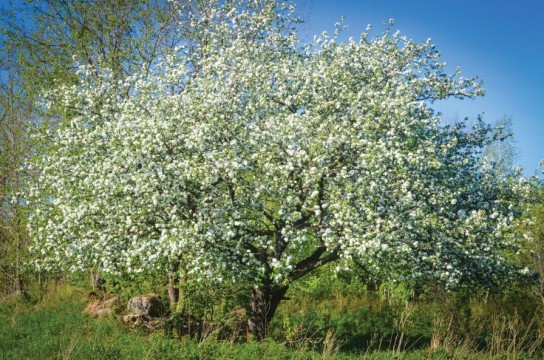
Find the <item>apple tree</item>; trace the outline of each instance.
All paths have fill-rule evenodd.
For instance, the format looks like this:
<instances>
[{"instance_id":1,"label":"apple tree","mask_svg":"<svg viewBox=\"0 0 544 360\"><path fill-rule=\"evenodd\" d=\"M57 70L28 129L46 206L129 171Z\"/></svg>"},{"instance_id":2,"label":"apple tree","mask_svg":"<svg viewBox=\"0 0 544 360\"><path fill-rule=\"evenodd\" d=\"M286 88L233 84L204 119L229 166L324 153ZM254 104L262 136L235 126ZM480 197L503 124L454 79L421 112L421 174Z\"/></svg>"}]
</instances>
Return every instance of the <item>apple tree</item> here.
<instances>
[{"instance_id":1,"label":"apple tree","mask_svg":"<svg viewBox=\"0 0 544 360\"><path fill-rule=\"evenodd\" d=\"M28 197L33 213L29 225L39 257L35 265L47 269L59 267L73 271L95 266L111 274L136 273L152 268L168 271L183 261L195 277L252 284L248 326L256 339L264 339L267 327L291 283L322 266L334 262L338 268L350 269L356 261L374 274L396 281L411 279L432 280L451 288L470 282L497 283L511 276L515 269L508 260L508 252L516 251L517 241L511 222L519 214L516 194L523 184L501 180L478 165L481 152L490 140L491 128L480 122L471 130L462 123L445 127L431 107L435 99L470 98L484 94L478 79L461 77L459 69L450 75L431 41L417 43L390 30L374 38L367 33L343 43L325 33L309 44L302 44L289 24L289 4L267 1L260 8L230 10L221 25L210 29L196 50L176 49L157 66L119 81L106 69L79 68L80 83L51 92L47 99L63 106L66 123L48 134L52 139L52 151L34 157L29 165L41 173L39 180L29 186ZM208 21L223 9L219 7L194 22Z\"/></svg>"}]
</instances>

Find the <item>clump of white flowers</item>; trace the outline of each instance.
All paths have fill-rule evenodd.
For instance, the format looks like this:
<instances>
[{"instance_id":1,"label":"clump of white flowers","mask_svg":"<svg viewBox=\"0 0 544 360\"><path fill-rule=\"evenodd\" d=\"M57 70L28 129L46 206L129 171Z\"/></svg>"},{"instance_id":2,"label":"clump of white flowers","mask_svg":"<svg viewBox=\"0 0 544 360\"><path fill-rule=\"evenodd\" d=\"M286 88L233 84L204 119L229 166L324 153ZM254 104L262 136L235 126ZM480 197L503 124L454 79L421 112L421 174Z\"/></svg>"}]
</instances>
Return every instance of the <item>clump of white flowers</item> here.
<instances>
[{"instance_id":1,"label":"clump of white flowers","mask_svg":"<svg viewBox=\"0 0 544 360\"><path fill-rule=\"evenodd\" d=\"M508 272L507 251L517 246L511 223L517 212L511 201L515 190L506 182L497 185L494 175L478 167L479 152L488 140L489 129L481 124L466 130L463 124L443 127L430 106L432 101L451 97L471 98L484 93L477 79L460 77L460 70L448 75L432 42L417 43L389 30L374 39L367 34L343 44L325 35L305 46L286 25L290 7L281 8L287 18L278 17L278 5L268 1L257 11L218 8L193 22L223 19L192 52L177 49L154 69L145 69L120 83L103 71L81 66L78 86L62 87L47 96L53 104L63 104L65 122L55 130L51 150L32 160L31 166L42 174L28 191L29 204L35 211L28 224L40 256L36 265L48 269L58 266L72 270L93 267L115 274L169 266L183 258L197 277L224 277L225 271L260 284L286 284L329 262L338 261L341 268L349 268L355 260L371 272L394 279L420 278L437 280L448 286L479 279L493 282Z\"/></svg>"}]
</instances>

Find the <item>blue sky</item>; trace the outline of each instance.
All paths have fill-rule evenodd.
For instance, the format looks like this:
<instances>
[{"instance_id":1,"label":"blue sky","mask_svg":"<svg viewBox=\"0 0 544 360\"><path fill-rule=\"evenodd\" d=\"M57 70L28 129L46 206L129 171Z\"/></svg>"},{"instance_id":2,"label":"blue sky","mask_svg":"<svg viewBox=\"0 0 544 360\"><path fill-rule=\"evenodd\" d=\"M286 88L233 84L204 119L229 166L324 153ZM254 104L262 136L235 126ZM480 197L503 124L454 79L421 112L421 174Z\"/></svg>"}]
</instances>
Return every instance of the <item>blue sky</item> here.
<instances>
[{"instance_id":1,"label":"blue sky","mask_svg":"<svg viewBox=\"0 0 544 360\"><path fill-rule=\"evenodd\" d=\"M433 1L417 0L297 0L302 6L302 14L306 20L302 31L308 38L325 30L332 32L335 23L343 16L349 28L344 35L357 37L371 23L376 34L384 29L383 22L391 18L395 19L395 28L413 40L422 41L431 38L450 67L460 66L464 76L478 75L484 82L486 96L474 100L436 102L434 108L450 119L469 117L474 120L478 114L483 114L485 121L492 123L504 115L512 117L519 155L516 163L522 166L526 175L533 174L540 161L544 159L544 0L519 0L515 1L495 0L437 0Z\"/></svg>"}]
</instances>

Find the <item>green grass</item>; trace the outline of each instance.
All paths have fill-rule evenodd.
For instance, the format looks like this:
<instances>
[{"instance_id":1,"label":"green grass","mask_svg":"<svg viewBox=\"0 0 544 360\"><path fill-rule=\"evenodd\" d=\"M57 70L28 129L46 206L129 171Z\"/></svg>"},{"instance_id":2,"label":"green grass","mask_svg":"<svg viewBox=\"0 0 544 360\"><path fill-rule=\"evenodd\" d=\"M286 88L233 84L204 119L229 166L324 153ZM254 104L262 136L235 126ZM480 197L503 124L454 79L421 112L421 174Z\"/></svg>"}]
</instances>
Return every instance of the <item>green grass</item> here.
<instances>
[{"instance_id":1,"label":"green grass","mask_svg":"<svg viewBox=\"0 0 544 360\"><path fill-rule=\"evenodd\" d=\"M49 301L39 307L35 307L18 303L0 303L0 359L7 359L194 359L322 359L326 354L308 350L305 344L292 348L273 341L242 343L237 344L209 339L199 343L188 338L174 339L159 332L148 334L141 331L127 329L113 320L95 320L82 313L84 301L73 299L58 299L58 301ZM334 358L343 359L391 359L395 354L387 352L368 354L337 354ZM404 354L404 359L419 359L423 356L427 356L428 352L415 352L411 354ZM435 359L446 358L435 355Z\"/></svg>"},{"instance_id":2,"label":"green grass","mask_svg":"<svg viewBox=\"0 0 544 360\"><path fill-rule=\"evenodd\" d=\"M144 348L137 335L125 332L110 322L104 321L94 321L81 312L84 305L82 302L71 300L53 307L48 307L37 310L29 309L11 312L4 305L0 311L8 316L2 315L0 329L0 354L3 359L91 359L120 359L143 354Z\"/></svg>"},{"instance_id":3,"label":"green grass","mask_svg":"<svg viewBox=\"0 0 544 360\"><path fill-rule=\"evenodd\" d=\"M70 296L57 296L53 299L47 299L38 307L18 302L0 303L0 359L213 359L308 359L321 358L320 354L292 349L274 342L236 344L208 339L199 343L188 338L174 339L159 332L148 334L142 331L127 329L114 320L94 320L82 312L86 302Z\"/></svg>"},{"instance_id":4,"label":"green grass","mask_svg":"<svg viewBox=\"0 0 544 360\"><path fill-rule=\"evenodd\" d=\"M323 359L327 358L344 359L374 359L378 360L401 359L536 359L543 358L539 356L530 357L522 353L495 353L491 355L486 351L475 352L462 346L448 350L442 349L431 351L428 346L419 348L414 347L398 352L387 350L383 347L378 351L369 351L348 347L338 352L338 343L334 341L332 336L317 346L308 341L283 342L270 340L261 343L249 342L236 343L216 340L212 337L199 342L186 337L179 339L171 337L161 330L150 333L143 330L128 329L114 319L97 320L93 319L82 312L86 301L82 290L72 287L60 286L47 294L38 305L32 305L21 300L0 303L0 359L180 359ZM331 327L334 323L339 319L331 319Z\"/></svg>"}]
</instances>

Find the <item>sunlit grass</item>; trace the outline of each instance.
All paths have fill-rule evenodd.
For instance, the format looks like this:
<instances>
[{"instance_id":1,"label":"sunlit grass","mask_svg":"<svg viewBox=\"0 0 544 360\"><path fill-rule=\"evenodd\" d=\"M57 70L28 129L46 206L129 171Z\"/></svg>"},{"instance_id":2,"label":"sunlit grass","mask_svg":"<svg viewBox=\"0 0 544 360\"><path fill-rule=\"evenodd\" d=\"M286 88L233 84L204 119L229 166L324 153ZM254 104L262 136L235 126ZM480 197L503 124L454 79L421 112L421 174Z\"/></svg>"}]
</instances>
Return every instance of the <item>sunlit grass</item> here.
<instances>
[{"instance_id":1,"label":"sunlit grass","mask_svg":"<svg viewBox=\"0 0 544 360\"><path fill-rule=\"evenodd\" d=\"M307 298L295 304L287 302L281 308L269 339L261 343L247 342L243 339L227 341L220 341L212 334L199 340L184 337L178 338L163 330L152 332L140 329L129 329L114 318L98 320L92 318L82 312L87 301L83 290L72 286L60 285L48 292L38 304L17 300L0 303L0 359L250 359L378 359L541 359L539 339L527 335L526 346L521 343L522 337L512 338L515 332L524 335L524 325L513 318L491 318L495 331L488 334L489 348L479 348L475 342L459 341L445 332L435 331L441 325L435 321L426 331L429 336L414 342L424 329L425 322L434 315L429 312L426 319L422 309L416 305L400 316L393 314L394 308L369 296L349 299L349 295L337 294L328 299L320 299L315 307ZM371 333L371 329L382 332Z\"/></svg>"}]
</instances>

